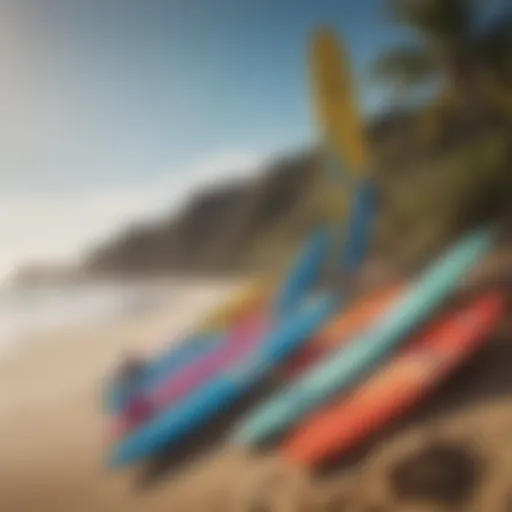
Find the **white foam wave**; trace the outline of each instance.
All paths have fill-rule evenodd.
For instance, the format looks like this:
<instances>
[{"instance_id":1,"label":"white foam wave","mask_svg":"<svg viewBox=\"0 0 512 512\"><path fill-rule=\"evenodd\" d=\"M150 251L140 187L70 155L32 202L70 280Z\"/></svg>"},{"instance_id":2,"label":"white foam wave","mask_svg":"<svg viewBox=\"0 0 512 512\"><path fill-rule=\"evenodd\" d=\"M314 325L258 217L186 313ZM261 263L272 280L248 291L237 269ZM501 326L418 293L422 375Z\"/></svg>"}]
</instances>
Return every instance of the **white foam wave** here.
<instances>
[{"instance_id":1,"label":"white foam wave","mask_svg":"<svg viewBox=\"0 0 512 512\"><path fill-rule=\"evenodd\" d=\"M162 287L144 285L136 286L91 283L87 284L60 286L45 286L30 288L4 290L0 295L0 356L4 355L21 343L29 339L34 339L37 334L62 329L98 325L119 316L141 311L142 308L156 307L169 292Z\"/></svg>"}]
</instances>

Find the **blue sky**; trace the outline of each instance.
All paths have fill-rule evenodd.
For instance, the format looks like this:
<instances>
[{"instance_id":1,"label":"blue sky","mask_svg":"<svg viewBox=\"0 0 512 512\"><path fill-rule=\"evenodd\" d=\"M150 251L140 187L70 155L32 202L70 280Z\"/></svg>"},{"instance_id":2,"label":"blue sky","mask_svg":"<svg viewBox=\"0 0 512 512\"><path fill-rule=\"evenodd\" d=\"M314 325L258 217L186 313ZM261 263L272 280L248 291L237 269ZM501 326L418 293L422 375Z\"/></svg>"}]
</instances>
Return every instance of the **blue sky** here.
<instances>
[{"instance_id":1,"label":"blue sky","mask_svg":"<svg viewBox=\"0 0 512 512\"><path fill-rule=\"evenodd\" d=\"M27 171L38 185L52 187L85 186L117 183L121 180L146 180L149 174L168 172L169 164L178 172L195 158L228 149L273 150L312 141L313 131L308 102L305 61L307 39L314 25L327 21L338 27L350 45L362 85L368 85L366 72L368 65L381 47L391 45L398 37L397 29L386 23L382 0L339 1L279 0L70 0L33 2L38 8L23 0L17 0L11 9L20 40L20 67L26 82L24 118L39 117L40 123L27 123L27 148L38 144L36 161L28 163L26 154L18 161L22 169L11 177L13 186L27 186L24 176ZM362 97L367 107L374 107L381 100L378 89L366 86ZM47 143L35 143L41 136Z\"/></svg>"},{"instance_id":2,"label":"blue sky","mask_svg":"<svg viewBox=\"0 0 512 512\"><path fill-rule=\"evenodd\" d=\"M337 27L347 42L353 58L365 110L371 112L383 104L383 93L368 80L369 65L380 51L408 37L388 20L383 0L59 0L4 0L0 8L0 107L5 114L0 117L0 215L11 220L0 221L0 243L8 254L0 269L23 258L70 257L132 218L160 212L182 200L194 187L237 171L249 173L264 157L313 142L315 129L309 107L306 70L307 39L316 25L327 22Z\"/></svg>"}]
</instances>

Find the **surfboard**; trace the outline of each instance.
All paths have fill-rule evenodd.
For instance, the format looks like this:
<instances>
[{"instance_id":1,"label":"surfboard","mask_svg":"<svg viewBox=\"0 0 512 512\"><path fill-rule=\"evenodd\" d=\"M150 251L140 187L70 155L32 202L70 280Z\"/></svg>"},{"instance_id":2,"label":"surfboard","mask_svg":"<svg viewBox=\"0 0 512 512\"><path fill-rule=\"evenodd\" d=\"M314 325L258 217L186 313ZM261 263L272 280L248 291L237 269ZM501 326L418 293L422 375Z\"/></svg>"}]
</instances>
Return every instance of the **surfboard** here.
<instances>
[{"instance_id":1,"label":"surfboard","mask_svg":"<svg viewBox=\"0 0 512 512\"><path fill-rule=\"evenodd\" d=\"M166 410L114 445L109 463L113 467L120 467L135 463L153 455L163 448L171 446L213 417L247 392L270 372L308 341L312 334L339 308L339 298L334 294L312 298L301 306L286 322L282 322L272 333L266 336L255 353L227 373L219 375L193 393L175 407Z\"/></svg>"},{"instance_id":2,"label":"surfboard","mask_svg":"<svg viewBox=\"0 0 512 512\"><path fill-rule=\"evenodd\" d=\"M310 89L313 108L319 128L321 155L325 174L323 200L327 218L331 221L344 215L348 205L346 195L348 190L357 190L359 214L351 216L351 222L366 224L370 223L375 214L377 199L376 189L370 172L371 154L367 146L364 127L364 120L359 110L359 104L346 46L333 28L325 27L316 31L311 40L309 62ZM366 254L369 237L363 238L358 237L356 226L352 226L332 243L342 245L341 261L332 261L336 268L344 268L347 273L356 271L362 258Z\"/></svg>"},{"instance_id":3,"label":"surfboard","mask_svg":"<svg viewBox=\"0 0 512 512\"><path fill-rule=\"evenodd\" d=\"M146 423L118 443L114 448L112 462L113 466L129 464L152 454L170 443L176 442L182 437L203 422L209 419L248 391L257 383L304 346L311 337L336 311L340 311L347 302L347 296L341 296L341 289L318 298L310 294L307 300L303 300L293 312L275 323L269 333L264 336L257 351L236 368L211 380L176 406L164 411L151 421ZM352 222L352 229L359 229L358 237L369 237L370 222ZM357 189L353 215L365 212L357 202L366 200L362 189ZM350 233L348 238L353 243L359 240Z\"/></svg>"},{"instance_id":4,"label":"surfboard","mask_svg":"<svg viewBox=\"0 0 512 512\"><path fill-rule=\"evenodd\" d=\"M115 419L112 426L109 430L111 439L115 441L125 436L131 431L160 412L165 408L170 407L186 395L220 373L226 371L239 360L250 355L250 351L256 349L257 343L270 328L270 322L262 310L245 319L239 326L234 328L229 341L219 350L195 361L195 363L175 373L157 389L146 390L144 398L148 403L147 415L133 418L128 414L121 413ZM399 294L404 286L395 285L375 290L358 300L343 313L339 314L327 327L315 337L294 356L284 363L284 368L279 373L279 379L285 380L297 376L317 361L333 348L343 343L383 312Z\"/></svg>"},{"instance_id":5,"label":"surfboard","mask_svg":"<svg viewBox=\"0 0 512 512\"><path fill-rule=\"evenodd\" d=\"M339 308L347 302L347 290L337 290L319 298L310 295L317 280L318 271L299 261L296 267L301 270L296 274L292 273L291 293L285 290L279 295L277 311L282 311L271 333L264 337L257 351L234 369L213 379L175 407L162 413L153 421L147 423L115 446L110 463L115 466L130 464L149 456L166 446L179 441L182 437L240 397L302 347L309 339L334 313ZM357 271L365 258L376 206L373 185L369 182L363 181L351 189L355 194L350 206L349 217L341 260L337 264L343 277L347 277L347 271ZM351 154L364 146L364 139L357 141L363 134L353 126L357 119L350 115L346 119L347 124L338 136L347 138L344 147L349 165L356 161L358 166L365 164L367 155L362 152L357 156ZM325 225L315 232L312 238L322 247L326 246L331 254L335 254L335 243L330 241L334 233L333 225L340 226L341 215L327 209L325 213ZM316 255L311 261L318 261L321 254L323 265L326 256L324 251L313 251L309 254ZM347 93L346 99L358 114L353 95ZM347 88L342 88L338 94L343 95ZM323 238L330 242L322 245ZM340 68L340 74L348 71ZM331 183L328 176L325 183Z\"/></svg>"},{"instance_id":6,"label":"surfboard","mask_svg":"<svg viewBox=\"0 0 512 512\"><path fill-rule=\"evenodd\" d=\"M137 388L143 393L160 382L174 372L211 352L215 351L223 342L229 333L230 329L253 311L269 300L271 288L266 280L261 279L250 283L234 296L206 316L198 325L194 334L189 335L181 340L175 340L171 343L167 343L161 351L145 363L145 365L137 379ZM105 407L109 411L115 413L123 410L130 398L122 381L114 379L107 386L104 396Z\"/></svg>"},{"instance_id":7,"label":"surfboard","mask_svg":"<svg viewBox=\"0 0 512 512\"><path fill-rule=\"evenodd\" d=\"M156 358L147 362L137 379L136 386L137 392L144 394L184 366L191 364L197 359L205 356L214 351L224 343L224 333L220 334L216 334L197 336L192 339L184 341L183 345L173 350L172 349ZM122 413L132 398L133 394L133 386L129 391L123 381L116 379L110 383L106 391L106 408L112 414Z\"/></svg>"},{"instance_id":8,"label":"surfboard","mask_svg":"<svg viewBox=\"0 0 512 512\"><path fill-rule=\"evenodd\" d=\"M415 329L420 327L436 309L453 291L458 283L464 276L492 247L495 236L494 230L481 228L466 236L425 270L419 278L385 316L360 337L356 337L351 343L332 353L297 381L292 383L281 392L243 418L232 434L233 441L238 444L255 444L279 433L283 433L306 415L312 412L333 396L345 392L392 355L393 351L400 346Z\"/></svg>"},{"instance_id":9,"label":"surfboard","mask_svg":"<svg viewBox=\"0 0 512 512\"><path fill-rule=\"evenodd\" d=\"M318 464L333 456L346 452L416 405L430 391L437 386L486 342L505 312L505 296L499 292L493 292L482 296L431 325L418 336L404 352L379 371L347 397L329 406L309 419L295 431L282 447L281 451L285 459L295 464L308 465Z\"/></svg>"},{"instance_id":10,"label":"surfboard","mask_svg":"<svg viewBox=\"0 0 512 512\"><path fill-rule=\"evenodd\" d=\"M365 329L381 316L385 314L389 307L398 299L405 289L405 284L399 283L389 285L372 290L355 300L345 311L334 318L302 349L285 363L282 373L284 379L295 378L324 357L330 351L339 348Z\"/></svg>"},{"instance_id":11,"label":"surfboard","mask_svg":"<svg viewBox=\"0 0 512 512\"><path fill-rule=\"evenodd\" d=\"M269 300L273 292L274 286L272 286L270 279L261 279L250 283L237 294L228 300L226 304L208 314L206 318L201 324L201 329L205 332L210 333L220 331L233 325L233 323L240 319L248 313L260 307Z\"/></svg>"},{"instance_id":12,"label":"surfboard","mask_svg":"<svg viewBox=\"0 0 512 512\"><path fill-rule=\"evenodd\" d=\"M225 343L216 350L207 354L203 357L197 359L191 364L174 373L159 385L149 390L144 394L143 399L147 405L147 414L133 417L126 413L120 414L115 420L111 431L112 439L119 439L167 409L173 407L189 394L222 372L228 371L230 367L234 365L245 357L248 357L262 339L264 334L268 329L269 320L264 310L260 309L241 321L239 325L235 326Z\"/></svg>"},{"instance_id":13,"label":"surfboard","mask_svg":"<svg viewBox=\"0 0 512 512\"><path fill-rule=\"evenodd\" d=\"M316 116L321 130L322 140L339 155L348 155L354 173L364 176L368 169L368 159L369 153L364 132L364 122L360 115L355 87L351 74L349 70L350 66L348 53L334 30L328 26L316 31L313 37L310 49L310 65L311 87Z\"/></svg>"},{"instance_id":14,"label":"surfboard","mask_svg":"<svg viewBox=\"0 0 512 512\"><path fill-rule=\"evenodd\" d=\"M217 319L222 317L233 323L229 326L224 326L224 330L205 334L201 332L176 346L171 345L147 363L138 376L136 383L130 382L130 392L128 393L123 381L113 380L107 388L106 397L107 409L114 413L122 412L127 406L135 395L148 393L155 387L159 386L187 368L196 364L208 357L215 357L216 352L225 350L225 345L235 338L231 335L245 319L266 305L275 321L282 320L296 308L318 281L322 267L330 248L331 234L326 228L318 228L308 241L285 280L280 294L271 303L268 288L254 284L243 291L239 298L221 309ZM358 225L357 229L365 228Z\"/></svg>"}]
</instances>

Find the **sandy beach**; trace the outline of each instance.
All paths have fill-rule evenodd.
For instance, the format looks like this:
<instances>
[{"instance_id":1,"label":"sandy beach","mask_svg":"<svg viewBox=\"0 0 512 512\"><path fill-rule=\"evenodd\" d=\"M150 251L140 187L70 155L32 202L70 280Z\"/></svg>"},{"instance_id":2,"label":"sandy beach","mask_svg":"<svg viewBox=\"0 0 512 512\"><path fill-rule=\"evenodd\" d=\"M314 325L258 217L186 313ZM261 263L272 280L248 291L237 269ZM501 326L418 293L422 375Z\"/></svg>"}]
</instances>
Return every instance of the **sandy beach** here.
<instances>
[{"instance_id":1,"label":"sandy beach","mask_svg":"<svg viewBox=\"0 0 512 512\"><path fill-rule=\"evenodd\" d=\"M104 327L47 333L33 344L29 340L0 362L0 510L13 512L128 510L135 509L138 501L130 491L130 475L111 475L104 466L105 418L101 411L100 395L105 376L115 367L118 360L131 351L150 354L193 326L206 312L236 288L240 283L212 282L181 285L177 299L175 286L170 300L153 311L115 320Z\"/></svg>"},{"instance_id":2,"label":"sandy beach","mask_svg":"<svg viewBox=\"0 0 512 512\"><path fill-rule=\"evenodd\" d=\"M115 319L103 326L47 333L36 340L28 340L0 361L0 510L11 512L34 512L147 511L181 510L200 511L213 510L238 512L252 509L246 501L252 499L260 476L272 473L275 461L269 456L260 458L216 448L203 441L211 449L201 453L198 460L178 472L164 474L158 485L146 491L136 484L140 469L114 473L106 468L106 417L101 408L101 393L104 380L126 353L153 354L173 339L178 339L197 324L206 313L241 286L242 281L218 281L175 284L168 298L152 310L139 312ZM358 489L361 485L369 490L357 503L363 503L392 472L393 463L388 461L383 467L378 456L382 443L385 453L400 454L403 443L401 429L408 431L411 425L419 428L418 438L424 441L432 438L429 421L440 421L449 431L453 422L461 426L461 439L480 431L479 441L470 445L483 447L485 455L496 461L505 441L509 455L510 393L510 326L508 325L477 361L454 378L444 392L385 434L383 444L379 439L367 450L373 460L373 448L378 448L375 464L381 464L380 475L368 480L354 465L348 480L343 476L332 479L313 480L289 473L284 480L289 487L278 484L279 499L292 500L269 509L283 512L299 510L327 510L316 502L326 496L333 500L348 487ZM491 259L486 266L488 277L503 272ZM388 436L398 433L398 449L388 448ZM229 424L225 419L215 426L206 426L221 431ZM391 510L411 510L395 504ZM472 275L478 282L483 276L476 272ZM500 438L492 433L500 427ZM273 492L270 487L265 493L270 498ZM346 483L355 479L355 486Z\"/></svg>"}]
</instances>

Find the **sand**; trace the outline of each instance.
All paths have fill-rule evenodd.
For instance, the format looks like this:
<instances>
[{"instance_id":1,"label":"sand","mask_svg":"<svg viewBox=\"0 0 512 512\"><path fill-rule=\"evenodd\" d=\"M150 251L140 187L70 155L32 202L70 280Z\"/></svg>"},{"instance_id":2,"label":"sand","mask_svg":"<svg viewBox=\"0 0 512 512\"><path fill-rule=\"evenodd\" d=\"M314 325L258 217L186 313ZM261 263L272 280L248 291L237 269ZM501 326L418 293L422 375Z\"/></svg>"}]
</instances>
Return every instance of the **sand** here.
<instances>
[{"instance_id":1,"label":"sand","mask_svg":"<svg viewBox=\"0 0 512 512\"><path fill-rule=\"evenodd\" d=\"M264 500L268 511L338 511L445 510L506 511L512 480L512 443L512 358L511 325L506 325L478 358L462 370L413 414L400 421L363 450L333 467L324 475L311 475L287 468L273 455L251 455L217 445L177 471L162 474L156 486L144 488L137 485L139 474L133 470L113 473L105 467L105 416L101 409L100 396L104 379L126 353L133 350L150 354L172 337L185 332L207 311L239 286L240 282L184 283L178 299L172 298L158 310L116 320L102 327L47 334L35 343L29 341L0 362L0 511L16 512L189 511L240 512L254 510L254 503ZM409 457L421 457L404 474L415 475L415 469L428 465L421 449L437 454L437 458L460 459L457 467L478 467L479 473L471 470L465 478L477 478L471 486L473 494L463 494L456 503L446 501L447 489L464 488L464 483L438 482L426 497L419 483L399 481L399 466L407 463ZM468 456L440 455L443 449L429 447L429 443L445 442L448 437L451 448L478 458L477 462L468 462ZM226 419L216 424L217 434L229 425ZM255 393L267 393L268 388Z\"/></svg>"},{"instance_id":2,"label":"sand","mask_svg":"<svg viewBox=\"0 0 512 512\"><path fill-rule=\"evenodd\" d=\"M105 378L128 351L151 354L160 346L164 346L167 340L186 332L200 317L241 284L239 283L213 282L184 284L177 300L173 297L156 311L117 319L105 326L71 331L46 333L36 341L28 340L19 348L0 361L0 510L9 512L132 510L135 506L130 475L111 475L104 466L105 450L105 417L101 411L100 394Z\"/></svg>"}]
</instances>

